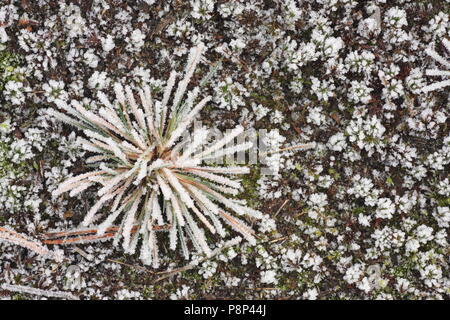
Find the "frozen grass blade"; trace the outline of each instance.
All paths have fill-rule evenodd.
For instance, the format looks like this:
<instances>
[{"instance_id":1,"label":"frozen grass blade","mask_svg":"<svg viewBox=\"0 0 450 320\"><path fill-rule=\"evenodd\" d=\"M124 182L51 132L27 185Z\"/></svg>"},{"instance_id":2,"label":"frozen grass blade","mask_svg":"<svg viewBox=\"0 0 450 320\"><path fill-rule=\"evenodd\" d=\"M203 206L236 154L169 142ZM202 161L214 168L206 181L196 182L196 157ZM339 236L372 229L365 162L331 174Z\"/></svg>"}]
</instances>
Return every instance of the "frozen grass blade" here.
<instances>
[{"instance_id":1,"label":"frozen grass blade","mask_svg":"<svg viewBox=\"0 0 450 320\"><path fill-rule=\"evenodd\" d=\"M240 125L204 151L200 148L206 143L208 128L194 129L194 139L180 141L182 136L191 129L194 119L210 100L210 96L203 97L196 105L194 101L200 94L199 88L192 89L187 100L182 100L205 46L201 45L191 50L182 80L178 83L171 103L171 97L177 76L175 70L171 73L161 101L154 101L149 86L144 86L136 93L128 86L123 87L119 82L113 86L116 100L113 104L104 93L99 92L98 97L103 106L99 109L98 114L85 108L78 102L72 102L73 108L61 101L57 103L66 114L51 110L52 115L68 124L82 129L85 137L80 139L83 148L94 154L89 156L87 162L94 167L93 171L69 178L54 192L55 197L67 191L72 197L87 189L99 186L97 193L99 198L86 214L82 223L86 229L50 234L44 242L48 244L70 244L112 240L116 246L122 238L123 251L133 254L141 238L140 257L145 265L159 266L158 233L169 232L169 248L173 250L179 248L188 260L193 249L208 256L212 255L206 232L224 237L226 233L220 219L253 244L255 243L254 231L241 220L232 215L247 216L258 219L262 217L256 210L246 207L238 200L227 198L226 194L237 195L241 187L240 182L234 179L234 175L250 173L247 167L203 166L202 159L209 159L242 151L252 146L249 142L229 147L225 147L244 131ZM97 226L90 226L103 215L107 217Z\"/></svg>"}]
</instances>

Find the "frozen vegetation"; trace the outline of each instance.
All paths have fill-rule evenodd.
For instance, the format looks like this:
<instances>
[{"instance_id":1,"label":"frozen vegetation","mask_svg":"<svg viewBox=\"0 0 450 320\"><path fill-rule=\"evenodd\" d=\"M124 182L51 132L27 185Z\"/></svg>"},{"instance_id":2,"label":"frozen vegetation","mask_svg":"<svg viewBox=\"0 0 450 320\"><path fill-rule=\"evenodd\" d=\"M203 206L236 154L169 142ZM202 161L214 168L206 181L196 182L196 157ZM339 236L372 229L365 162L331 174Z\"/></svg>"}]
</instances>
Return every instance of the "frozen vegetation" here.
<instances>
[{"instance_id":1,"label":"frozen vegetation","mask_svg":"<svg viewBox=\"0 0 450 320\"><path fill-rule=\"evenodd\" d=\"M446 0L172 0L119 1L115 0L0 0L0 299L450 299L450 2ZM222 147L244 131L265 129L264 143L269 147L267 164L275 174L264 174L260 163L243 166L200 164L211 155L196 149L206 141L206 128L229 133L216 143ZM183 151L169 154L195 119L203 124ZM227 154L249 149L246 142L222 150Z\"/></svg>"}]
</instances>

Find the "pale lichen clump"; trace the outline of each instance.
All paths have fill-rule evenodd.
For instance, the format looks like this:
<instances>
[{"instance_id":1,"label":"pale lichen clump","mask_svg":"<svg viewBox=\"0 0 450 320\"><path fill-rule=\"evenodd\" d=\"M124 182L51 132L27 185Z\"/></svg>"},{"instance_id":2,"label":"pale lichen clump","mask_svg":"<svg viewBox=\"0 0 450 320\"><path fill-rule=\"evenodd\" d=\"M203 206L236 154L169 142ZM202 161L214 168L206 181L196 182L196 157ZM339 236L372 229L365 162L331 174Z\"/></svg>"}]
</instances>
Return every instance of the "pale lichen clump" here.
<instances>
[{"instance_id":1,"label":"pale lichen clump","mask_svg":"<svg viewBox=\"0 0 450 320\"><path fill-rule=\"evenodd\" d=\"M241 234L251 243L255 243L254 231L241 220L233 216L231 212L260 219L263 214L246 206L242 201L229 198L238 194L241 188L240 182L226 176L249 173L249 168L240 166L204 166L201 162L246 150L253 145L249 142L228 146L243 130L243 126L238 126L216 142L205 146L208 130L204 128L195 129L190 140L181 139L188 131L197 115L210 99L209 95L194 106L193 102L199 94L198 87L191 91L186 100L182 99L188 84L201 57L203 46L199 45L191 50L183 79L178 84L170 106L169 101L178 73L172 71L161 101L153 101L150 88L146 86L138 91L140 103L137 102L131 89L116 83L114 89L118 104L112 104L104 94L99 92L98 97L104 106L96 114L75 101L70 105L60 100L54 102L67 113L50 110L50 114L65 122L82 130L87 138L80 138L83 148L94 154L85 161L96 169L68 179L54 192L55 196L70 191L70 196L74 196L94 185L102 185L98 192L99 199L85 216L82 225L87 226L97 221L101 208L109 204L109 216L98 225L98 233L102 234L122 215L115 243L123 236L123 249L129 253L135 252L138 241L142 237L140 257L145 264L159 265L157 239L157 231L169 231L170 249L177 249L178 242L186 259L190 257L186 239L190 238L195 249L209 256L211 252L204 231L197 224L197 219L212 233L224 237L226 233L221 221L225 222Z\"/></svg>"}]
</instances>

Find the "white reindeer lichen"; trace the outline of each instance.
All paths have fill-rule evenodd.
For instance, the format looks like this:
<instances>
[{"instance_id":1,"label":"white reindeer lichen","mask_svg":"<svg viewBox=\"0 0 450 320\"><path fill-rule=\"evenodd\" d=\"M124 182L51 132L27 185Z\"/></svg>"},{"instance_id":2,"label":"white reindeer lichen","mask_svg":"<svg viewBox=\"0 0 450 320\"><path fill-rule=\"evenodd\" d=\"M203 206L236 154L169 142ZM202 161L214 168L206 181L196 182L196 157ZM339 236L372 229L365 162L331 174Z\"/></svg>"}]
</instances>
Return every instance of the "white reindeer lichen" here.
<instances>
[{"instance_id":1,"label":"white reindeer lichen","mask_svg":"<svg viewBox=\"0 0 450 320\"><path fill-rule=\"evenodd\" d=\"M179 83L169 108L168 104L177 76L176 72L171 73L161 102L153 102L150 89L146 86L138 91L140 104L136 101L131 88L115 84L114 89L118 104L112 105L102 92L97 96L104 106L96 113L87 110L79 103L74 101L71 106L59 100L55 103L67 113L50 110L51 114L64 122L82 129L87 138L80 138L84 149L95 154L85 161L95 166L96 170L66 179L53 194L59 195L70 190L71 197L98 183L102 186L98 191L99 199L84 217L83 226L91 225L98 217L100 209L108 204L110 215L97 227L100 235L122 215L122 219L115 240L116 245L121 236L125 252L134 253L140 237L142 241L140 256L144 264L159 265L157 238L158 231L165 230L169 232L169 248L176 249L179 244L186 259L190 256L186 239L190 237L193 247L209 256L211 252L204 231L197 225L197 219L213 234L226 235L221 220L240 233L251 243L255 243L254 231L242 221L232 215L231 211L239 215L246 215L259 219L263 217L261 213L246 206L240 201L229 198L225 194L238 195L242 184L224 175L249 174L249 168L240 166L203 166L201 161L249 149L252 144L248 143L222 148L242 132L244 127L239 126L224 137L203 151L201 147L205 144L207 130L203 128L194 131L194 137L186 143L180 142L182 135L191 127L195 117L212 97L206 97L193 107L193 102L199 93L198 87L191 91L186 101L182 101L186 88L201 57L203 45L191 49L183 79Z\"/></svg>"},{"instance_id":2,"label":"white reindeer lichen","mask_svg":"<svg viewBox=\"0 0 450 320\"><path fill-rule=\"evenodd\" d=\"M434 49L428 48L426 51L427 54L437 62L441 64L445 67L450 70L450 63L445 58L438 54ZM422 88L422 91L426 93L440 89L445 87L450 86L450 79L437 82ZM426 69L426 75L431 76L435 76L450 77L450 71L437 69ZM450 41L444 38L443 37L442 42L447 51L450 53Z\"/></svg>"}]
</instances>

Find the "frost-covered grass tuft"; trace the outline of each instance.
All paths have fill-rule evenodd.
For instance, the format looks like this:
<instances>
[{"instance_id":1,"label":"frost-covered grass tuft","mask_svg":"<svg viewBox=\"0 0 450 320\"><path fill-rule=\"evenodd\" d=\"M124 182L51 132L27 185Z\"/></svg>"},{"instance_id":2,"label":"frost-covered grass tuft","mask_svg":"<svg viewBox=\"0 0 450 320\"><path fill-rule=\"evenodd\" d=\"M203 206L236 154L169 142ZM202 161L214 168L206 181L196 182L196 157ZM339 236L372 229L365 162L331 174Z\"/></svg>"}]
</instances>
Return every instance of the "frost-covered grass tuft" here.
<instances>
[{"instance_id":1,"label":"frost-covered grass tuft","mask_svg":"<svg viewBox=\"0 0 450 320\"><path fill-rule=\"evenodd\" d=\"M209 256L211 252L206 233L199 225L205 226L210 234L226 235L223 222L241 234L252 244L256 243L253 230L242 220L234 216L232 212L261 219L262 214L229 197L238 194L241 188L240 182L234 179L233 175L250 173L248 167L202 166L203 161L249 149L252 144L247 142L230 147L223 147L244 131L241 125L211 145L204 147L208 132L205 128L195 129L190 140L183 140L182 136L187 133L198 113L210 100L209 95L193 106L193 102L199 92L198 88L193 89L188 100L182 100L187 86L201 57L203 45L199 45L191 50L183 77L173 91L178 72L172 71L161 101L153 100L150 87L146 86L138 91L138 101L130 87L115 83L114 89L117 100L114 104L100 91L98 96L103 106L96 112L87 110L81 103L73 100L70 106L61 100L54 101L65 113L49 109L51 115L83 131L85 137L79 139L83 148L92 154L86 161L92 167L91 171L66 179L53 193L54 197L68 191L70 196L75 196L89 188L100 185L98 192L99 199L85 215L82 226L90 226L100 219L102 207L107 207L108 214L98 226L98 234L102 234L117 221L121 220L115 243L122 237L125 252L134 253L140 238L142 239L140 257L145 264L159 265L158 242L163 241L158 231L164 230L168 232L170 249L181 247L184 256L187 260L190 254L187 239L191 240L193 247Z\"/></svg>"}]
</instances>

